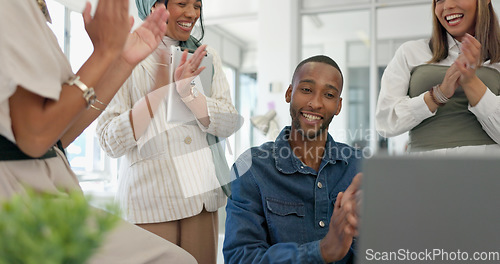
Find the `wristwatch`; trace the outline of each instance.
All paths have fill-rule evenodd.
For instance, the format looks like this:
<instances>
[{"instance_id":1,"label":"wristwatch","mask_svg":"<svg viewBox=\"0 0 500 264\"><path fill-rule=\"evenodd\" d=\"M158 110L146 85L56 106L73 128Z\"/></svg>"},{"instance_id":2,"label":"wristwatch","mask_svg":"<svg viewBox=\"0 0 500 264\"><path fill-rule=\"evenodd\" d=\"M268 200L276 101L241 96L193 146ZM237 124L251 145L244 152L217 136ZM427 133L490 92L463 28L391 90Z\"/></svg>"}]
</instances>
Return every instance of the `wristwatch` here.
<instances>
[{"instance_id":1,"label":"wristwatch","mask_svg":"<svg viewBox=\"0 0 500 264\"><path fill-rule=\"evenodd\" d=\"M191 84L191 93L187 96L185 97L181 97L181 100L185 103L191 102L193 100L198 96L198 91L195 86L196 85Z\"/></svg>"},{"instance_id":2,"label":"wristwatch","mask_svg":"<svg viewBox=\"0 0 500 264\"><path fill-rule=\"evenodd\" d=\"M93 88L91 86L90 88L81 81L80 82L80 77L77 75L68 80L66 83L71 86L74 85L78 87L83 93L83 97L87 103L87 108L88 108L95 102L97 97L96 96Z\"/></svg>"}]
</instances>

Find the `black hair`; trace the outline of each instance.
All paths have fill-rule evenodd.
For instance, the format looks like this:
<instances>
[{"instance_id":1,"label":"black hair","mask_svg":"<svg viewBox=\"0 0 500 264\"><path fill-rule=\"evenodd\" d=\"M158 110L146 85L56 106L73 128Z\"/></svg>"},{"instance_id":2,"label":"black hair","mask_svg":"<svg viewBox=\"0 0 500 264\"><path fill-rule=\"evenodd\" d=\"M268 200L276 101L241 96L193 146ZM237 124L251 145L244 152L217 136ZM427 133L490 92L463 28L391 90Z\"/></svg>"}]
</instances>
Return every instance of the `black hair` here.
<instances>
[{"instance_id":1,"label":"black hair","mask_svg":"<svg viewBox=\"0 0 500 264\"><path fill-rule=\"evenodd\" d=\"M311 62L318 62L327 64L332 66L338 70L340 74L342 79L343 84L344 80L343 74L340 68L336 62L334 60L327 56L323 55L316 55L303 60L297 66L293 74L292 79L292 84L297 73L304 64Z\"/></svg>"}]
</instances>

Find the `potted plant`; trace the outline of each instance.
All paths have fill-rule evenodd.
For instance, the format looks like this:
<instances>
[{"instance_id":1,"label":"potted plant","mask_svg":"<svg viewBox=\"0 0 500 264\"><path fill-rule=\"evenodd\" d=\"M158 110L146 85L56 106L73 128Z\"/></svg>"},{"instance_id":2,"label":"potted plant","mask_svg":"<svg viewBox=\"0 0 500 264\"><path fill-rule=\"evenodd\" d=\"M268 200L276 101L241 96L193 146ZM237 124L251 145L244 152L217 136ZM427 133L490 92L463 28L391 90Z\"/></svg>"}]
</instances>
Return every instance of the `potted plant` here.
<instances>
[{"instance_id":1,"label":"potted plant","mask_svg":"<svg viewBox=\"0 0 500 264\"><path fill-rule=\"evenodd\" d=\"M24 263L22 264L84 263L92 256L101 244L107 231L111 230L119 220L118 213L116 207L111 206L107 208L107 212L89 206L88 201L81 192L70 192L65 195L58 195L36 192L29 190L25 194L17 195L0 203L0 264L5 264Z\"/></svg>"}]
</instances>

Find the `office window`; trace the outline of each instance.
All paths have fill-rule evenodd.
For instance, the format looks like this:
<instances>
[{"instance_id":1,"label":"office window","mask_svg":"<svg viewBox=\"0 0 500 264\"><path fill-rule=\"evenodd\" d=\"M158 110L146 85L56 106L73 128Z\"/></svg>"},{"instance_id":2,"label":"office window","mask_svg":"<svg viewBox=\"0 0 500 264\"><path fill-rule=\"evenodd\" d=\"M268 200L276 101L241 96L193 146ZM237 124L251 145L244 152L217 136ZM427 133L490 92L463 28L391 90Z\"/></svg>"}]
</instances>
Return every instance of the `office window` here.
<instances>
[{"instance_id":1,"label":"office window","mask_svg":"<svg viewBox=\"0 0 500 264\"><path fill-rule=\"evenodd\" d=\"M67 156L73 170L79 179L81 187L87 192L100 193L113 192L115 185L118 168L118 160L109 158L101 149L95 135L95 123L93 123L71 144L66 149ZM70 62L73 72L77 71L90 55L93 49L92 44L84 28L83 20L81 14L73 12L54 0L46 0L52 20L52 24L48 24L55 34L61 48L66 54Z\"/></svg>"},{"instance_id":2,"label":"office window","mask_svg":"<svg viewBox=\"0 0 500 264\"><path fill-rule=\"evenodd\" d=\"M236 158L237 157L249 148L254 146L254 134L253 134L256 130L250 121L250 118L255 115L256 110L257 98L257 73L241 73L239 77L239 84L237 96L237 100L234 102L241 117L243 117L244 121L241 128L237 131L236 135L237 139L236 154L237 152Z\"/></svg>"},{"instance_id":3,"label":"office window","mask_svg":"<svg viewBox=\"0 0 500 264\"><path fill-rule=\"evenodd\" d=\"M48 23L49 26L52 30L56 36L56 37L61 48L62 49L64 50L64 42L65 26L64 22L65 18L65 8L63 5L59 3L54 0L46 0L46 2L52 21L52 23Z\"/></svg>"},{"instance_id":4,"label":"office window","mask_svg":"<svg viewBox=\"0 0 500 264\"><path fill-rule=\"evenodd\" d=\"M377 66L379 74L378 79L378 87L380 90L380 80L386 66L390 61L399 47L406 41L426 38L430 38L432 27L432 14L429 2L422 4L381 8L377 10ZM408 132L399 136L386 139L378 136L378 142L380 151L387 152L391 154L400 154L405 151L408 138ZM393 27L396 23L399 27Z\"/></svg>"},{"instance_id":5,"label":"office window","mask_svg":"<svg viewBox=\"0 0 500 264\"><path fill-rule=\"evenodd\" d=\"M405 139L390 138L389 141L399 141L403 144L392 144L386 139L379 136L375 130L374 114L380 87L380 80L386 66L392 58L397 48L406 41L430 36L431 30L431 16L430 3L418 0L404 2L384 0L387 4L381 5L373 1L318 1L304 0L302 6L308 8L303 12L302 27L302 59L317 54L329 55L338 63L344 74L345 80L343 94L343 108L339 116L334 118L330 127L330 132L337 140L361 147L368 147L374 151L396 153L395 149L402 149Z\"/></svg>"}]
</instances>

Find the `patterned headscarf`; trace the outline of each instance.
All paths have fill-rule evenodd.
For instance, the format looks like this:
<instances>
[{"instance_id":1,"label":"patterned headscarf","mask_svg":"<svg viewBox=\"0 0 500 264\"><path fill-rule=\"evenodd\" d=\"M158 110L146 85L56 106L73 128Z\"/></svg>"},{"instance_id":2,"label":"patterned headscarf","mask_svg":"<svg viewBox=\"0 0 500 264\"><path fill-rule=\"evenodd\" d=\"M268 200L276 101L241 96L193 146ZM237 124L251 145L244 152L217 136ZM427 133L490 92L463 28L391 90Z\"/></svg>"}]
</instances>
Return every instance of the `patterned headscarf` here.
<instances>
[{"instance_id":1,"label":"patterned headscarf","mask_svg":"<svg viewBox=\"0 0 500 264\"><path fill-rule=\"evenodd\" d=\"M138 16L143 20L147 19L146 18L150 13L153 6L157 1L158 0L135 0L138 11Z\"/></svg>"},{"instance_id":2,"label":"patterned headscarf","mask_svg":"<svg viewBox=\"0 0 500 264\"><path fill-rule=\"evenodd\" d=\"M46 19L49 23L52 23L50 15L48 10L47 7L45 0L36 0L40 8Z\"/></svg>"}]
</instances>

